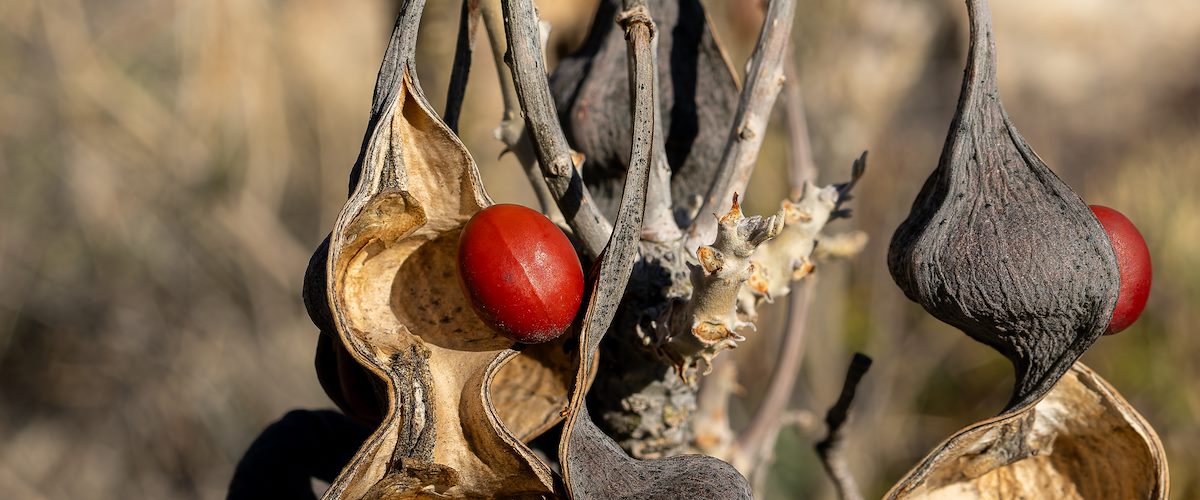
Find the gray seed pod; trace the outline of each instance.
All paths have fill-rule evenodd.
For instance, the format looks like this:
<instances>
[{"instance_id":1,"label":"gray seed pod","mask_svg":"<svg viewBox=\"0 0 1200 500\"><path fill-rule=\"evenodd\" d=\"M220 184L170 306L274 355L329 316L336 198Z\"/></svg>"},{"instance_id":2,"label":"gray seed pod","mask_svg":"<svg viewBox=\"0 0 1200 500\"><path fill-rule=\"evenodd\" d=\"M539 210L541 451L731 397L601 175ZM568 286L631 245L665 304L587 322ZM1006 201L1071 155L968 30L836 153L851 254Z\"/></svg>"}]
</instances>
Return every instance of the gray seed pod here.
<instances>
[{"instance_id":1,"label":"gray seed pod","mask_svg":"<svg viewBox=\"0 0 1200 500\"><path fill-rule=\"evenodd\" d=\"M1046 166L1018 132L1002 106L997 89L995 47L986 1L968 0L971 26L969 55L959 102L937 169L930 175L915 201L909 216L892 237L888 261L890 272L904 293L939 319L961 329L972 338L995 348L1014 363L1017 381L1007 410L1039 400L1106 329L1117 299L1119 284L1118 266L1105 231L1084 202Z\"/></svg>"}]
</instances>

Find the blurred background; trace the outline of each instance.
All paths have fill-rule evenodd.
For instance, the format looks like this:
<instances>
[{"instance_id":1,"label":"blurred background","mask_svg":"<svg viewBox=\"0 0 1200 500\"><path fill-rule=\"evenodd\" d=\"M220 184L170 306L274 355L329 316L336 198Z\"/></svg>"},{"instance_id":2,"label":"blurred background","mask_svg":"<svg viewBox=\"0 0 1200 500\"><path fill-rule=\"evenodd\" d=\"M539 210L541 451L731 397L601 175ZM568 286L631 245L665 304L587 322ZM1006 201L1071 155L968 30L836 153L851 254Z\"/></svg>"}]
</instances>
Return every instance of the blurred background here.
<instances>
[{"instance_id":1,"label":"blurred background","mask_svg":"<svg viewBox=\"0 0 1200 500\"><path fill-rule=\"evenodd\" d=\"M0 6L0 437L0 495L9 498L222 498L237 459L261 429L290 409L329 407L311 367L316 331L303 311L299 287L308 257L329 229L346 195L347 174L360 148L375 74L398 6L394 0L294 1L4 0ZM933 319L903 297L885 270L886 244L939 155L959 90L966 44L965 9L960 0L801 0L797 9L796 54L822 184L842 181L860 150L870 149L869 171L857 190L854 219L833 223L830 231L865 230L872 239L860 257L822 266L794 408L820 416L836 397L852 351L863 350L877 361L861 388L846 435L851 467L868 497L878 497L935 444L962 426L995 413L1008 398L1012 368L997 354ZM1133 328L1100 342L1083 357L1145 415L1161 436L1170 458L1173 499L1200 498L1200 336L1194 332L1200 295L1200 27L1200 4L1192 0L1129 2L1118 0L994 1L1002 94L1010 115L1039 154L1089 202L1116 207L1138 224L1154 256L1155 281L1147 311ZM501 114L495 72L481 35L462 121L462 135L496 201L534 203L515 162L490 135ZM783 430L769 482L770 498L831 498L832 492L810 448L820 427ZM443 108L459 2L429 2L421 37L421 80L432 104ZM735 425L755 411L774 359L782 313L775 307L737 357L744 391L731 410ZM735 68L742 68L762 20L757 0L706 1ZM788 148L778 119L749 188L748 213L773 212L782 196ZM542 2L542 16L552 23L551 62L578 44L590 22L593 0Z\"/></svg>"}]
</instances>

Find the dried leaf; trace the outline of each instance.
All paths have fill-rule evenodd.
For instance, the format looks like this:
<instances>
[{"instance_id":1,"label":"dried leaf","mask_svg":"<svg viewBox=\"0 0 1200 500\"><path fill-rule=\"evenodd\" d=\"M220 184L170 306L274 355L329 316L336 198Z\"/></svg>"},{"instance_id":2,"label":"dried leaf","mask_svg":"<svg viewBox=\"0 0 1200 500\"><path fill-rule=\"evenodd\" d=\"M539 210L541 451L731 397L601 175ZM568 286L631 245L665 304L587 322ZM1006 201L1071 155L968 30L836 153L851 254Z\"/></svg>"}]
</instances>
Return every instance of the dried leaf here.
<instances>
[{"instance_id":1,"label":"dried leaf","mask_svg":"<svg viewBox=\"0 0 1200 500\"><path fill-rule=\"evenodd\" d=\"M381 423L329 489L325 498L541 498L555 495L553 472L522 443L559 421L577 354L560 343L518 350L511 340L495 334L474 315L457 285L455 262L459 233L470 216L491 203L481 185L475 163L459 140L438 117L420 91L414 67L415 40L424 1L404 4L381 68L365 144L351 176L352 192L327 243L317 250L306 281L306 301L316 324L376 378L387 405ZM324 383L335 399L352 391L339 384ZM535 397L537 401L515 406L518 397ZM330 354L321 354L327 367ZM336 353L338 345L323 348Z\"/></svg>"},{"instance_id":2,"label":"dried leaf","mask_svg":"<svg viewBox=\"0 0 1200 500\"><path fill-rule=\"evenodd\" d=\"M659 99L668 162L672 170L671 192L677 217L683 215L685 228L698 206L696 193L706 193L719 162L739 98L738 83L699 0L651 0L647 3L656 26ZM621 9L621 1L603 0L599 5L591 31L580 50L560 61L551 78L551 86L564 130L572 146L585 155L584 179L598 204L609 218L615 215L628 165L632 134L629 119L631 96L626 68L627 52L623 30L612 21Z\"/></svg>"},{"instance_id":3,"label":"dried leaf","mask_svg":"<svg viewBox=\"0 0 1200 500\"><path fill-rule=\"evenodd\" d=\"M931 314L1001 352L1015 364L1016 382L1008 408L1023 406L1040 398L1105 330L1116 303L1119 280L1117 263L1105 232L1086 204L1046 166L1020 135L1001 104L997 89L995 47L986 1L969 0L971 43L962 91L939 165L921 190L906 221L896 230L889 252L889 270L909 298L923 305Z\"/></svg>"},{"instance_id":4,"label":"dried leaf","mask_svg":"<svg viewBox=\"0 0 1200 500\"><path fill-rule=\"evenodd\" d=\"M1114 388L1088 367L1077 362L1040 401L964 428L934 449L887 494L888 499L999 499L1003 498L1116 499L1166 499L1169 491L1166 456L1158 436L1145 420Z\"/></svg>"}]
</instances>

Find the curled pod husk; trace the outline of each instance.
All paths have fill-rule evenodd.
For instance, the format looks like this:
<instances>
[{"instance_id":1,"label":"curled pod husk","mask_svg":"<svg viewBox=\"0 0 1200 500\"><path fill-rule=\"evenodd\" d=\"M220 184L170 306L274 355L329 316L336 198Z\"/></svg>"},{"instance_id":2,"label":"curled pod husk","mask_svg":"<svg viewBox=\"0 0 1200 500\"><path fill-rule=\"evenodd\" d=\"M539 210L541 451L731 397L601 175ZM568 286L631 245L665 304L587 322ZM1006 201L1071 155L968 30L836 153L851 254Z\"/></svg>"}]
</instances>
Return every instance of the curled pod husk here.
<instances>
[{"instance_id":1,"label":"curled pod husk","mask_svg":"<svg viewBox=\"0 0 1200 500\"><path fill-rule=\"evenodd\" d=\"M1084 202L1046 166L1018 132L1002 106L997 89L995 48L986 1L969 0L970 47L961 95L937 169L924 184L907 219L894 234L887 261L893 278L909 298L919 303L934 316L1001 352L1015 364L1016 383L1007 409L1025 405L1040 398L1105 330L1117 300L1119 279L1117 263L1105 231Z\"/></svg>"},{"instance_id":2,"label":"curled pod husk","mask_svg":"<svg viewBox=\"0 0 1200 500\"><path fill-rule=\"evenodd\" d=\"M324 498L541 498L555 495L555 479L549 468L523 443L561 420L578 355L569 340L523 348L492 331L475 316L458 287L455 266L458 236L469 217L492 202L482 188L474 160L424 99L415 71L414 52L423 0L404 2L378 77L365 143L350 178L352 191L327 241L317 250L306 281L305 299L315 323L370 374L383 402L379 425L332 485ZM338 403L346 405L345 384L323 383ZM317 360L329 381L329 345Z\"/></svg>"},{"instance_id":3,"label":"curled pod husk","mask_svg":"<svg viewBox=\"0 0 1200 500\"><path fill-rule=\"evenodd\" d=\"M652 460L638 460L629 456L614 440L599 429L591 419L585 402L590 380L596 372L597 353L602 340L612 325L628 286L639 252L654 145L655 112L650 104L653 95L640 84L630 118L631 142L627 172L611 235L600 257L595 280L590 287L577 344L581 358L563 426L558 452L566 492L573 499L635 498L640 499L681 498L748 499L751 492L747 480L729 464L709 456L688 455ZM531 1L513 2L514 11L509 28L518 34L535 33ZM651 80L656 70L653 57L643 57L631 49L630 80L641 83ZM626 32L633 45L652 44L654 30L645 19L627 23Z\"/></svg>"},{"instance_id":4,"label":"curled pod husk","mask_svg":"<svg viewBox=\"0 0 1200 500\"><path fill-rule=\"evenodd\" d=\"M962 429L933 450L887 494L888 499L989 499L1012 498L1101 499L1166 499L1169 488L1165 451L1155 431L1118 392L1097 374L1081 363L1076 363L1040 401Z\"/></svg>"},{"instance_id":5,"label":"curled pod husk","mask_svg":"<svg viewBox=\"0 0 1200 500\"><path fill-rule=\"evenodd\" d=\"M649 0L647 4L656 27L658 99L667 159L672 171L671 193L677 218L688 219L699 207L697 193L706 193L719 163L739 99L738 83L699 0ZM612 21L622 9L620 0L601 0L591 30L580 49L563 59L555 68L550 83L564 132L574 148L585 155L584 179L598 205L611 217L615 215L628 166L631 132L628 116L632 98L627 73L627 52L624 30ZM681 220L684 228L691 220Z\"/></svg>"}]
</instances>

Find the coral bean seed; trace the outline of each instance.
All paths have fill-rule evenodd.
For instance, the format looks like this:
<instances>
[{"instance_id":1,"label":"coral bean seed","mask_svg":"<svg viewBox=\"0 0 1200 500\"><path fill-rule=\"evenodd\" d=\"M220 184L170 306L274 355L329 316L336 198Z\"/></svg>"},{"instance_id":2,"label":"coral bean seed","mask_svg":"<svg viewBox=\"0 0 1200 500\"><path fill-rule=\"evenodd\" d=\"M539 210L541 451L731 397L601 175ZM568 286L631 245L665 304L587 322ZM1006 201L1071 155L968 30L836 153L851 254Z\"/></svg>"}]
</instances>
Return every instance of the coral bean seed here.
<instances>
[{"instance_id":1,"label":"coral bean seed","mask_svg":"<svg viewBox=\"0 0 1200 500\"><path fill-rule=\"evenodd\" d=\"M579 259L571 243L560 229L539 212L519 205L498 204L479 211L465 226L460 237L457 261L459 280L463 292L481 320L497 332L519 342L530 343L546 342L560 336L571 324L581 303L583 290L583 275Z\"/></svg>"},{"instance_id":2,"label":"coral bean seed","mask_svg":"<svg viewBox=\"0 0 1200 500\"><path fill-rule=\"evenodd\" d=\"M1118 211L1104 206L1092 205L1090 207L1104 228L1111 242L1118 263L1120 280L1118 300L1113 312L1106 334L1114 334L1125 329L1138 319L1146 305L1152 281L1152 267L1148 248L1141 234L1131 221Z\"/></svg>"}]
</instances>

